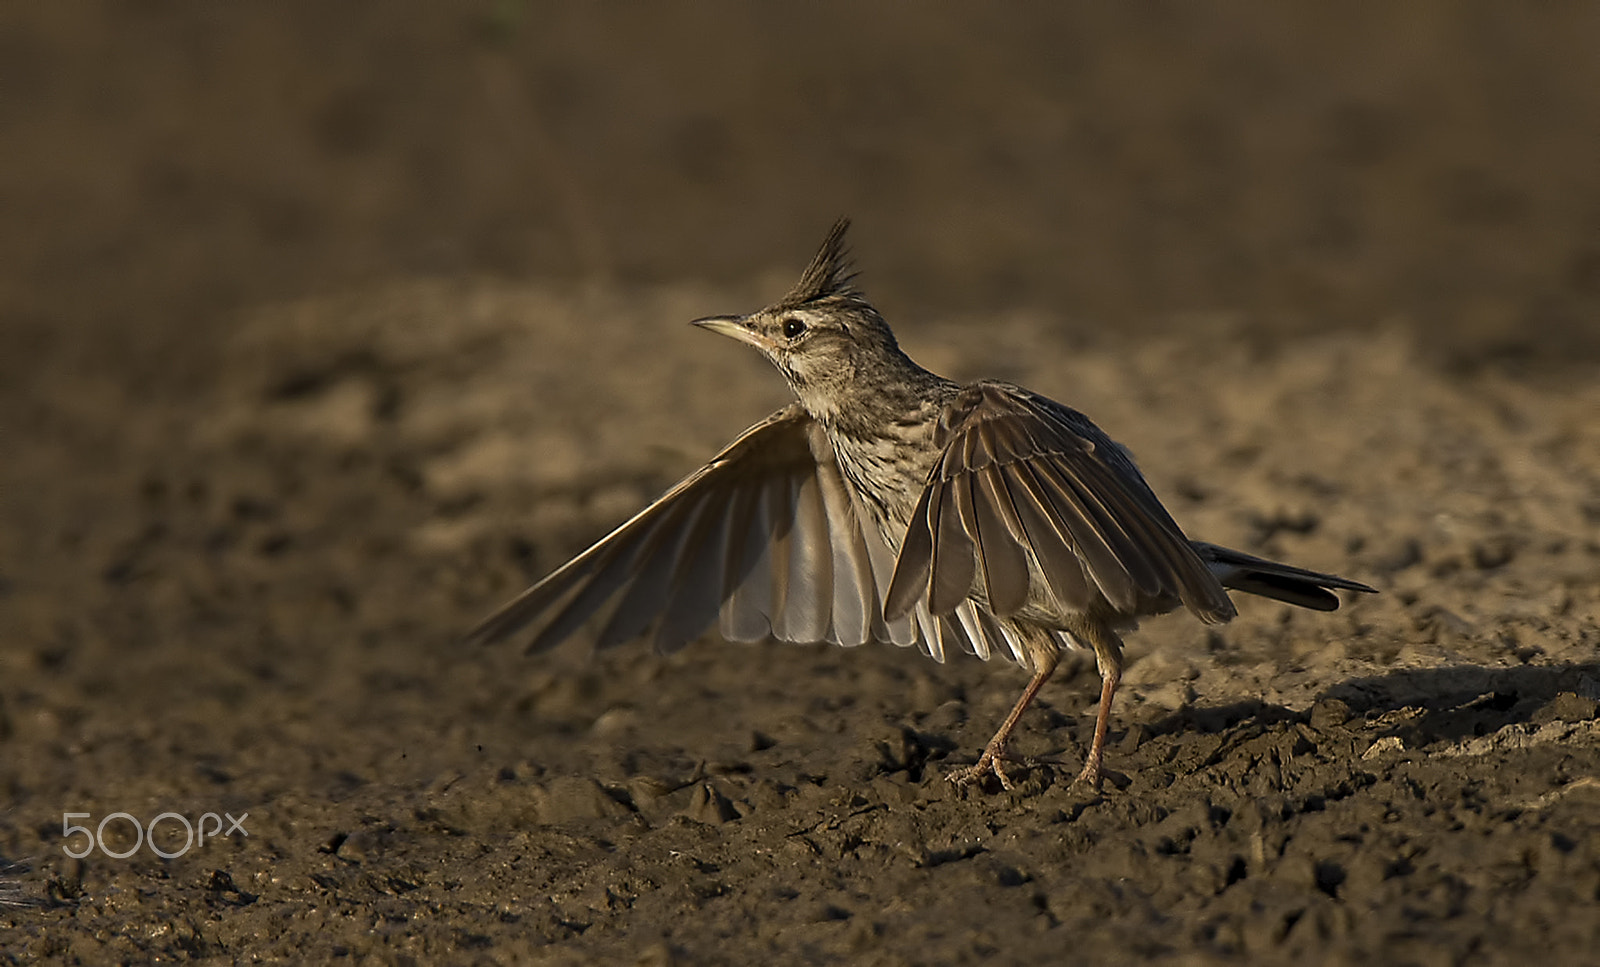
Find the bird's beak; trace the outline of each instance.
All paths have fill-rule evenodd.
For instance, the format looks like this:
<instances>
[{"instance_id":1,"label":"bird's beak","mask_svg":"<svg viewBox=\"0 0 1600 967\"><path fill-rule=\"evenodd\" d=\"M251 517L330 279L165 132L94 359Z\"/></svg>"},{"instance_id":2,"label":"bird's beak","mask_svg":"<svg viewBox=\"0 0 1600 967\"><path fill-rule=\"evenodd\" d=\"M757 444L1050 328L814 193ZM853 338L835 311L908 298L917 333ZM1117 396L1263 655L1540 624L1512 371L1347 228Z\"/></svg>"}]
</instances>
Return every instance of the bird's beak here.
<instances>
[{"instance_id":1,"label":"bird's beak","mask_svg":"<svg viewBox=\"0 0 1600 967\"><path fill-rule=\"evenodd\" d=\"M693 324L717 333L730 337L764 351L770 348L764 339L748 325L744 316L732 315L701 318L693 321Z\"/></svg>"}]
</instances>

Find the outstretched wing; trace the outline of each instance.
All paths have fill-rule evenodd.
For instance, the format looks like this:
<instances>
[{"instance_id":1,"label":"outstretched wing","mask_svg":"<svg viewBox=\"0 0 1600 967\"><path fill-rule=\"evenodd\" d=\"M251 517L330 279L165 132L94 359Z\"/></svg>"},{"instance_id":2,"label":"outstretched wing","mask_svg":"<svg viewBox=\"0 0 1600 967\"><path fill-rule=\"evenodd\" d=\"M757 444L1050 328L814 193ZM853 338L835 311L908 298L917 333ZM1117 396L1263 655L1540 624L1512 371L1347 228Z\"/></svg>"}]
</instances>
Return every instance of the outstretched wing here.
<instances>
[{"instance_id":1,"label":"outstretched wing","mask_svg":"<svg viewBox=\"0 0 1600 967\"><path fill-rule=\"evenodd\" d=\"M1221 585L1152 492L1126 452L1079 412L1007 384L985 381L964 388L945 409L936 441L943 449L909 525L886 597L885 612L891 619L913 612L922 602L935 615L948 615L980 587L994 615L1007 616L1023 608L1040 583L1067 612L1089 609L1100 596L1123 614L1140 614L1164 602L1180 601L1205 622L1225 621L1236 612Z\"/></svg>"},{"instance_id":2,"label":"outstretched wing","mask_svg":"<svg viewBox=\"0 0 1600 967\"><path fill-rule=\"evenodd\" d=\"M651 631L657 649L675 651L719 620L722 636L736 640L831 641L850 646L878 638L904 645L920 641L915 616L887 623L882 616L882 595L894 558L871 527L864 529L824 431L795 403L746 431L720 454L616 530L489 617L467 636L469 641L487 642L505 638L530 625L538 625L527 650L546 650L604 612L597 645L604 648Z\"/></svg>"}]
</instances>

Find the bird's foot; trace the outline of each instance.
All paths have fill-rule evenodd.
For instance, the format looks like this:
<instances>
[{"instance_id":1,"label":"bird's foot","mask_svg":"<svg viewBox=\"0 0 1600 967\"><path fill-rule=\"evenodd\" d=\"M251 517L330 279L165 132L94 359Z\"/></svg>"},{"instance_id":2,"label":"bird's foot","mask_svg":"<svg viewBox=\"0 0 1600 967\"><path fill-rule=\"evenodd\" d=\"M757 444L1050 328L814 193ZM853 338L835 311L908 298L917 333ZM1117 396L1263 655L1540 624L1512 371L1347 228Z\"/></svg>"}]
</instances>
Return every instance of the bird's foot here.
<instances>
[{"instance_id":1,"label":"bird's foot","mask_svg":"<svg viewBox=\"0 0 1600 967\"><path fill-rule=\"evenodd\" d=\"M981 781L991 774L998 780L1005 791L1012 791L1013 785L1002 763L1009 761L1014 762L1023 761L1009 754L1004 743L991 743L985 750L974 765L954 770L946 776L946 780L960 787Z\"/></svg>"},{"instance_id":2,"label":"bird's foot","mask_svg":"<svg viewBox=\"0 0 1600 967\"><path fill-rule=\"evenodd\" d=\"M1091 768L1085 765L1082 772L1078 773L1078 777L1071 781L1074 786L1083 786L1094 791L1098 792L1101 785L1101 772L1096 768Z\"/></svg>"}]
</instances>

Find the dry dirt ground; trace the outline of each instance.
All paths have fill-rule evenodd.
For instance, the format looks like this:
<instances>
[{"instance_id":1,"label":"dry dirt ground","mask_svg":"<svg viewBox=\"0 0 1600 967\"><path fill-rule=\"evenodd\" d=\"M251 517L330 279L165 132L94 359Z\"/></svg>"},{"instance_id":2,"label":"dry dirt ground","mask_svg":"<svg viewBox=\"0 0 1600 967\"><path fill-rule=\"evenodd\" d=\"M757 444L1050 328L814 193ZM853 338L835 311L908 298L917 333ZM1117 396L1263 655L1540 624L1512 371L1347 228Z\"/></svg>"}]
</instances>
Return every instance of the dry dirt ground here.
<instances>
[{"instance_id":1,"label":"dry dirt ground","mask_svg":"<svg viewBox=\"0 0 1600 967\"><path fill-rule=\"evenodd\" d=\"M0 962L884 963L1075 962L1426 964L1591 963L1600 934L1600 394L1596 370L1600 189L1591 161L1595 67L1562 65L1595 21L1417 14L1399 54L1384 27L1113 19L1065 73L1004 73L1024 27L959 62L997 93L973 158L931 150L926 185L895 176L952 129L914 97L845 110L803 82L791 101L768 58L738 53L755 94L674 114L699 139L663 161L595 150L556 166L549 144L607 145L644 124L603 113L612 75L540 51L516 4L489 5L474 30L360 19L319 29L310 6L236 37L230 16L159 5L19 16L1 33L11 81L55 106L6 109L23 137L1 173L7 206L0 416ZM691 317L752 308L781 291L841 206L859 214L862 275L914 358L953 377L1005 376L1080 407L1130 448L1189 534L1370 582L1383 591L1322 615L1251 599L1219 630L1168 615L1132 634L1103 795L1073 789L1099 688L1091 665L1064 673L1022 722L1015 750L1041 759L1012 791L951 788L942 774L972 758L1024 683L1019 668L958 656L942 667L909 650L697 643L667 659L637 644L590 656L581 638L545 657L457 643L474 621L639 507L787 397L779 376L747 349L684 325ZM525 195L492 218L470 139L428 141L401 122L434 116L375 81L345 83L382 56L332 57L352 34L385 37L384 56L474 60L461 114L531 110L553 124L526 150L581 182L551 214ZM811 157L741 138L773 110L792 123L820 96L858 198L809 182ZM115 814L243 817L244 831L183 850L176 818L122 859L62 832ZM309 75L258 106L259 123L291 145L271 153L188 151L237 119L235 105L288 49ZM781 226L747 262L729 236L700 250L676 211L730 226L753 197L785 199L746 215ZM930 53L959 27L936 21L878 70L946 105ZM625 24L556 23L555 35L624 53L672 27L641 14ZM1076 92L1074 129L1095 151L1055 158L1040 139L1062 89ZM1319 104L1336 146L1286 171L1304 98ZM1046 161L1096 203L1034 212ZM519 60L543 65L534 106L493 102ZM431 173L397 190L367 153ZM1167 60L1176 73L1149 93L1121 82ZM189 51L177 61L108 44L112 35ZM706 138L743 154L731 171L694 153ZM1507 100L1440 97L1441 85L1469 81ZM658 61L605 60L640 72L627 91L651 90ZM415 261L428 233L472 247ZM618 175L676 165L690 173L658 185ZM119 818L102 835L111 853L138 845ZM1064 265L1083 302L1056 291L1049 265ZM309 130L333 160L291 150ZM881 39L892 19L877 13L857 30ZM630 218L646 188L669 200ZM1084 268L1098 230L1116 244ZM572 264L539 261L565 239ZM190 168L151 161L173 145Z\"/></svg>"}]
</instances>

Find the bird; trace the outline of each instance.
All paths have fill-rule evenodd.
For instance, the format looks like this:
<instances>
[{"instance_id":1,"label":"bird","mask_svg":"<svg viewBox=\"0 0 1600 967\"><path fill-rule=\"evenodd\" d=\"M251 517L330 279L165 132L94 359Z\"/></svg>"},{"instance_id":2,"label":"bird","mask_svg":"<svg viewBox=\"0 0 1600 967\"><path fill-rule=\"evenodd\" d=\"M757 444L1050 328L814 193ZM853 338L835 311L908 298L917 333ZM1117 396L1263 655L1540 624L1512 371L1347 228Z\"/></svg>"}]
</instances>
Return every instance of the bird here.
<instances>
[{"instance_id":1,"label":"bird","mask_svg":"<svg viewBox=\"0 0 1600 967\"><path fill-rule=\"evenodd\" d=\"M782 373L797 399L762 420L644 509L482 621L466 640L486 645L534 627L527 653L543 652L592 623L600 650L648 635L661 653L673 653L714 627L724 640L913 645L938 662L956 651L1009 658L1031 673L1025 689L974 764L948 774L960 786L993 778L1010 790L1008 741L1018 722L1069 649L1092 650L1102 681L1093 737L1077 782L1099 791L1111 711L1124 666L1122 638L1142 618L1183 608L1208 625L1226 622L1237 614L1229 589L1326 612L1341 605L1336 591L1375 592L1366 584L1187 538L1140 473L1130 453L1079 411L1011 383L990 378L959 384L920 367L900 348L891 328L862 292L845 240L850 220L840 218L789 293L754 313L697 318L693 324L754 347Z\"/></svg>"}]
</instances>

